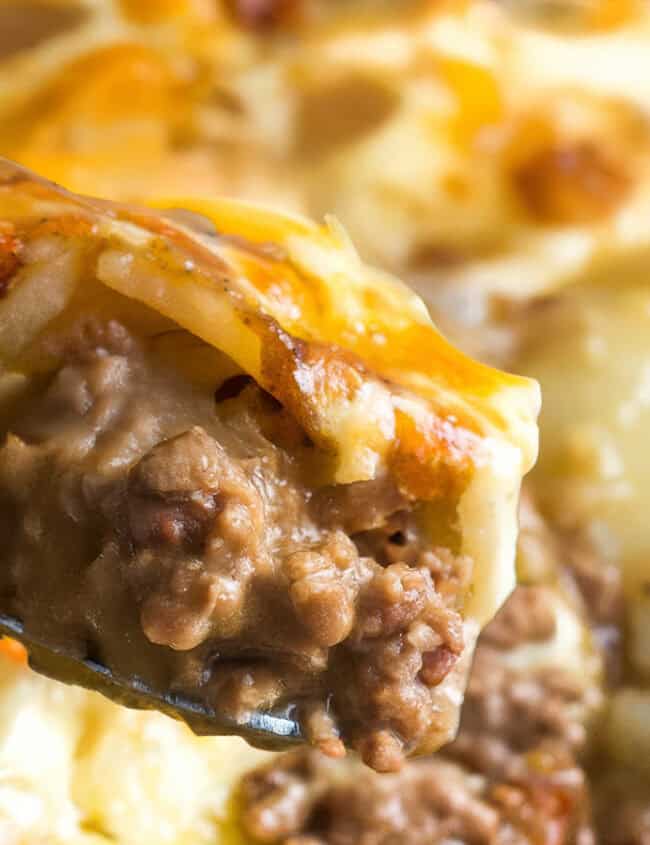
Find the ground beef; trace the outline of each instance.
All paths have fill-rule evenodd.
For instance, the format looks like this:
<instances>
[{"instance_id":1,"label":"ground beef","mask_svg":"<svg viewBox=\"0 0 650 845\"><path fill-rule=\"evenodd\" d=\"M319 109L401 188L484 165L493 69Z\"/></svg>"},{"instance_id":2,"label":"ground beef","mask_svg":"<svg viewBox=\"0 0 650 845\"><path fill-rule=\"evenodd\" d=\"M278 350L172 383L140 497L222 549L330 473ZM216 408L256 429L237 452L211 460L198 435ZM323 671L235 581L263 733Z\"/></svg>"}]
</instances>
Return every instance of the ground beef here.
<instances>
[{"instance_id":1,"label":"ground beef","mask_svg":"<svg viewBox=\"0 0 650 845\"><path fill-rule=\"evenodd\" d=\"M483 633L482 643L498 649L510 649L527 642L537 642L546 640L554 635L556 623L553 605L549 598L548 590L542 586L519 586Z\"/></svg>"},{"instance_id":2,"label":"ground beef","mask_svg":"<svg viewBox=\"0 0 650 845\"><path fill-rule=\"evenodd\" d=\"M548 769L542 774L530 770L516 782L493 783L470 774L451 762L440 759L410 762L398 775L379 775L354 764L329 762L315 752L300 751L285 755L246 776L241 787L242 822L246 832L260 842L294 845L431 845L454 842L470 845L555 845L573 840L582 826L581 811L584 787L580 772L573 765L560 757L548 761Z\"/></svg>"},{"instance_id":3,"label":"ground beef","mask_svg":"<svg viewBox=\"0 0 650 845\"><path fill-rule=\"evenodd\" d=\"M284 755L244 778L242 822L247 832L261 841L297 845L428 845L452 841L474 845L534 845L593 845L585 774L575 758L585 742L585 732L576 707L586 691L560 668L537 671L508 669L503 653L527 642L539 642L543 631L552 636L550 603L543 593L533 596L530 588L519 587L488 631L488 641L479 645L464 705L458 739L432 759L410 762L398 774L381 776L359 766L330 762L310 751ZM534 616L544 624L514 624L519 634L505 645L501 631L506 621L522 615L534 603Z\"/></svg>"},{"instance_id":4,"label":"ground beef","mask_svg":"<svg viewBox=\"0 0 650 845\"><path fill-rule=\"evenodd\" d=\"M591 621L604 620L618 603L608 575L598 578L598 564L606 565L593 548L586 558L584 540L553 530L543 519L530 495L525 496L519 552L521 572L534 583L519 586L481 636L466 693L458 738L431 759L411 761L397 774L380 776L347 760L337 763L307 752L282 756L245 777L242 786L242 824L248 833L263 842L303 845L429 845L445 842L503 845L593 845L597 841L592 821L590 792L583 764L587 737L585 719L599 693L586 677L577 676L561 664L512 660L523 648L541 648L556 635L557 600L569 601L580 618L583 607L572 587L592 572L595 595L591 600ZM614 817L609 800L596 794L597 814L604 842L645 844L646 802L620 799ZM365 535L362 541L389 544L378 556L387 560L396 539L408 549L408 520L397 514L380 530ZM395 537L396 521L401 525L401 535Z\"/></svg>"},{"instance_id":5,"label":"ground beef","mask_svg":"<svg viewBox=\"0 0 650 845\"><path fill-rule=\"evenodd\" d=\"M511 665L507 659L507 651L528 644L536 644L553 636L555 632L553 588L541 586L533 587L519 586L480 638L466 694L458 737L447 749L447 753L482 774L503 779L517 778L528 767L527 755L533 749L544 747L563 748L574 754L581 750L586 740L586 732L583 722L585 709L593 692L583 678L577 678L561 666L520 667Z\"/></svg>"},{"instance_id":6,"label":"ground beef","mask_svg":"<svg viewBox=\"0 0 650 845\"><path fill-rule=\"evenodd\" d=\"M253 573L270 572L271 564L264 543L264 505L261 496L241 468L218 442L197 426L157 445L130 471L126 499L130 532L136 552L129 564L140 605L143 630L150 641L185 651L199 645L211 636L229 637L241 634L247 623L245 608L246 593ZM251 561L249 566L242 565L242 561Z\"/></svg>"},{"instance_id":7,"label":"ground beef","mask_svg":"<svg viewBox=\"0 0 650 845\"><path fill-rule=\"evenodd\" d=\"M372 578L372 571L366 560L359 557L356 547L346 534L340 531L326 538L325 542L315 547L294 552L285 558L283 569L289 588L291 603L298 618L319 645L327 647L341 642L349 636L355 621L357 604L361 590Z\"/></svg>"},{"instance_id":8,"label":"ground beef","mask_svg":"<svg viewBox=\"0 0 650 845\"><path fill-rule=\"evenodd\" d=\"M375 480L336 487L327 486L316 491L312 503L313 509L318 512L323 520L329 523L341 525L347 533L355 535L355 541L362 554L375 557L377 561L382 563L391 562L381 558L380 544L398 529L395 521L402 522L410 512L408 499L391 483L383 477ZM373 543L367 543L368 533L374 529L378 530L378 539Z\"/></svg>"},{"instance_id":9,"label":"ground beef","mask_svg":"<svg viewBox=\"0 0 650 845\"><path fill-rule=\"evenodd\" d=\"M567 672L555 667L535 672L511 669L502 665L498 653L483 645L478 650L465 701L459 734L447 750L450 755L477 771L494 776L509 778L517 777L526 766L526 756L531 750L540 747L563 747L577 753L585 744L586 732L581 717L583 710L578 707L586 693L582 679L575 679Z\"/></svg>"},{"instance_id":10,"label":"ground beef","mask_svg":"<svg viewBox=\"0 0 650 845\"><path fill-rule=\"evenodd\" d=\"M471 561L422 540L417 505L398 491L390 478L338 487L314 486L324 457L281 405L247 378L231 377L227 386L192 387L157 356L156 340L138 341L119 322L90 320L48 339L45 353L61 362L42 389L19 406L0 451L0 515L16 528L0 553L0 591L32 633L109 664L119 674L136 675L154 686L196 696L241 721L254 709L294 706L309 740L332 755L342 754L341 733L377 769L392 770L434 727L445 732L455 716L436 705L430 693L454 668L463 651L462 600L471 579Z\"/></svg>"}]
</instances>

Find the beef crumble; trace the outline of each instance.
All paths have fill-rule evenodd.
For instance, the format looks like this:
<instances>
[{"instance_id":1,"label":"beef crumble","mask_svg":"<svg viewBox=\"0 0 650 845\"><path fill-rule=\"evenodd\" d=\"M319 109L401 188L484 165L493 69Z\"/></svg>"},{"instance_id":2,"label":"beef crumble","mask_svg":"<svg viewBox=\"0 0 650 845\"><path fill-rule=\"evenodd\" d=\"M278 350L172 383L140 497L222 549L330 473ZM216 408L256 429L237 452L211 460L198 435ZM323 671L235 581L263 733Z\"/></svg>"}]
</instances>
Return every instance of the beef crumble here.
<instances>
[{"instance_id":1,"label":"beef crumble","mask_svg":"<svg viewBox=\"0 0 650 845\"><path fill-rule=\"evenodd\" d=\"M586 845L593 843L586 778L577 758L585 744L584 710L590 691L560 667L538 669L509 667L506 655L516 648L550 639L555 631L550 588L518 587L494 621L486 628L478 647L465 700L458 738L433 758L410 762L398 774L383 777L359 766L328 761L310 751L287 754L246 776L242 783L242 824L248 833L260 841L296 845L426 845L454 841L471 845L553 845L576 842ZM504 630L509 628L512 635L504 642Z\"/></svg>"},{"instance_id":2,"label":"beef crumble","mask_svg":"<svg viewBox=\"0 0 650 845\"><path fill-rule=\"evenodd\" d=\"M454 718L431 699L430 691L452 671L463 650L461 602L471 574L471 562L423 539L417 506L386 478L346 486L317 488L319 452L283 408L251 382L219 394L194 387L159 363L151 343L134 339L120 322L89 320L49 346L61 363L42 392L19 403L0 451L0 513L11 529L0 553L0 591L30 632L108 664L118 674L139 676L155 688L191 693L240 721L252 710L297 704L308 740L333 756L343 753L342 738L359 749L365 761L379 770L394 770L434 723ZM37 573L28 561L39 559Z\"/></svg>"},{"instance_id":3,"label":"beef crumble","mask_svg":"<svg viewBox=\"0 0 650 845\"><path fill-rule=\"evenodd\" d=\"M242 822L247 833L260 842L300 845L433 845L454 842L478 845L554 845L579 839L585 845L589 841L583 833L584 782L581 773L570 759L547 757L547 771L528 770L517 782L492 782L472 774L441 757L411 762L397 774L381 775L347 762L337 765L311 750L292 752L244 777L241 791L244 808Z\"/></svg>"},{"instance_id":4,"label":"beef crumble","mask_svg":"<svg viewBox=\"0 0 650 845\"><path fill-rule=\"evenodd\" d=\"M558 634L557 601L568 600L587 632L589 625L603 663L608 662L607 646L598 635L599 625L619 623L620 587L601 555L581 536L553 530L540 515L530 494L523 501L519 546L520 570L534 582L519 586L480 637L465 697L458 737L433 758L409 762L398 774L381 776L347 761L334 762L307 751L284 755L245 776L241 785L242 826L255 840L292 845L418 845L454 842L478 845L593 845L596 841L645 844L648 816L643 791L619 797L614 820L607 798L613 787L597 791L594 826L589 778L585 769L589 723L600 700L599 681L574 672L559 659L544 661L515 659L527 649L547 646ZM391 535L407 548L409 534L403 523L400 536Z\"/></svg>"},{"instance_id":5,"label":"beef crumble","mask_svg":"<svg viewBox=\"0 0 650 845\"><path fill-rule=\"evenodd\" d=\"M584 689L582 682L560 668L551 668L534 672L512 669L502 664L497 653L487 645L478 649L469 685L458 737L448 748L446 753L475 770L493 777L512 779L520 777L527 767L527 756L533 749L560 748L575 754L585 746L586 730L581 718Z\"/></svg>"},{"instance_id":6,"label":"beef crumble","mask_svg":"<svg viewBox=\"0 0 650 845\"><path fill-rule=\"evenodd\" d=\"M528 586L522 585L513 594L510 599L498 613L495 618L485 630L482 642L500 650L513 648L527 641L537 642L546 640L554 634L556 626L552 603L549 600L548 591L542 586Z\"/></svg>"},{"instance_id":7,"label":"beef crumble","mask_svg":"<svg viewBox=\"0 0 650 845\"><path fill-rule=\"evenodd\" d=\"M445 753L482 775L503 780L515 780L527 770L530 752L544 753L558 749L568 758L581 759L587 748L587 725L602 703L601 683L614 679L612 643L621 634L621 581L606 557L581 532L567 532L547 523L539 512L529 490L521 499L521 530L518 547L520 577L532 583L519 585L480 637L467 690L458 736ZM583 630L581 640L588 638L591 644L589 663L597 662L603 670L578 671L566 664L563 650L540 664L529 650L551 642L558 634L558 601L568 604ZM573 650L585 647L584 643L573 642ZM603 627L616 633L603 637ZM568 654L570 664L577 655Z\"/></svg>"},{"instance_id":8,"label":"beef crumble","mask_svg":"<svg viewBox=\"0 0 650 845\"><path fill-rule=\"evenodd\" d=\"M407 841L412 845L438 842L451 838L484 843L490 841L498 824L497 813L481 799L480 791L468 789L461 772L449 763L430 762L413 764L397 775L374 775L354 765L346 765L334 774L332 765L314 752L301 751L285 755L279 764L273 763L247 776L243 784L243 797L247 807L244 818L246 829L262 841L283 841L289 843L327 843L331 845L373 845L390 841Z\"/></svg>"}]
</instances>

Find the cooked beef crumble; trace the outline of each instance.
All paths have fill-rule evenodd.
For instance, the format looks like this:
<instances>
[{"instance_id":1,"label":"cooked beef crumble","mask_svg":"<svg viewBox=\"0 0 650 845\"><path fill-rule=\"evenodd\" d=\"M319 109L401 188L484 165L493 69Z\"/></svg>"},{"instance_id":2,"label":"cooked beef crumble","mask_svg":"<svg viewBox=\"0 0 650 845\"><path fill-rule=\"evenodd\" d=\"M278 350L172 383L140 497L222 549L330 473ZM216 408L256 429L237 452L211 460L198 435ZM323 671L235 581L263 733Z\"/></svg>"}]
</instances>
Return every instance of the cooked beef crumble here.
<instances>
[{"instance_id":1,"label":"cooked beef crumble","mask_svg":"<svg viewBox=\"0 0 650 845\"><path fill-rule=\"evenodd\" d=\"M454 841L473 844L530 843L550 845L580 841L584 845L592 842L585 775L575 757L585 743L585 730L579 714L581 701L588 693L562 669L533 671L508 667L503 652L553 636L554 630L550 599L544 588L519 587L494 622L487 628L476 655L457 739L434 759L411 762L397 775L380 776L360 767L330 763L310 751L286 755L249 775L242 784L243 811L242 822L248 833L263 842L281 842L285 845L423 845ZM519 634L504 645L503 632L509 620L518 619L511 629Z\"/></svg>"},{"instance_id":2,"label":"cooked beef crumble","mask_svg":"<svg viewBox=\"0 0 650 845\"><path fill-rule=\"evenodd\" d=\"M411 762L397 774L381 775L353 764L336 764L310 750L289 753L248 775L242 783L243 823L246 831L258 841L296 845L430 845L454 842L475 845L553 845L574 840L585 828L583 822L584 782L580 771L569 758L547 758L547 771L529 769L517 782L491 782L441 758Z\"/></svg>"},{"instance_id":3,"label":"cooked beef crumble","mask_svg":"<svg viewBox=\"0 0 650 845\"><path fill-rule=\"evenodd\" d=\"M471 678L458 737L446 750L449 755L463 762L473 769L494 777L510 779L519 777L527 766L527 756L531 750L560 747L574 753L583 748L586 740L585 728L580 717L580 705L585 692L579 679L573 679L570 674L559 669L549 669L533 673L505 668L491 648L479 648Z\"/></svg>"},{"instance_id":4,"label":"cooked beef crumble","mask_svg":"<svg viewBox=\"0 0 650 845\"><path fill-rule=\"evenodd\" d=\"M63 362L38 397L27 398L18 408L0 451L0 514L11 530L1 551L0 590L30 631L108 663L117 674L138 675L157 688L190 692L241 721L253 709L297 703L308 739L331 755L343 754L342 734L375 769L393 770L434 724L453 719L433 702L429 692L451 672L464 648L460 602L471 573L470 561L422 540L417 505L400 493L389 478L346 486L317 488L319 452L281 406L253 383L242 379L217 393L194 388L162 366L146 342L136 341L120 323L89 321L49 351ZM39 559L38 572L28 562Z\"/></svg>"},{"instance_id":5,"label":"cooked beef crumble","mask_svg":"<svg viewBox=\"0 0 650 845\"><path fill-rule=\"evenodd\" d=\"M603 816L612 814L612 808L598 800L596 818L601 830L597 835L592 820L590 789L584 764L587 747L587 722L595 714L600 698L597 680L578 675L558 659L549 662L517 659L517 655L551 642L557 633L557 597L573 602L576 614L591 624L596 648L606 652L605 644L597 635L598 625L619 623L620 586L597 550L580 537L552 530L536 510L532 497L524 498L519 553L522 573L539 582L519 586L480 637L463 708L458 738L433 758L409 762L398 774L380 776L354 763L329 761L308 750L282 756L246 776L241 784L242 825L255 840L292 845L427 845L452 842L485 845L589 845L599 841L645 845L648 804L637 794L633 800L618 800L614 825ZM408 530L399 539L407 547Z\"/></svg>"},{"instance_id":6,"label":"cooked beef crumble","mask_svg":"<svg viewBox=\"0 0 650 845\"><path fill-rule=\"evenodd\" d=\"M519 587L486 633L478 649L468 689L458 739L434 758L410 762L397 775L381 776L359 766L330 762L310 751L285 755L246 776L242 784L243 824L247 832L260 841L297 845L426 845L451 841L484 845L592 843L587 785L577 757L586 740L580 705L589 692L560 669L535 671L507 667L503 659L504 651L541 639L540 628L535 625L504 649L492 644L500 641L504 621L525 612L532 602L530 588ZM545 609L547 637L553 635L549 606ZM535 599L540 609L548 598L542 591Z\"/></svg>"},{"instance_id":7,"label":"cooked beef crumble","mask_svg":"<svg viewBox=\"0 0 650 845\"><path fill-rule=\"evenodd\" d=\"M415 763L397 775L375 775L355 765L340 766L338 772L318 753L301 751L284 755L280 763L273 763L249 775L243 783L243 796L246 803L245 824L248 831L262 841L284 841L288 843L326 843L333 845L351 845L406 841L415 845L438 842L451 838L484 843L490 841L498 824L498 815L482 798L480 790L468 788L461 771L447 762Z\"/></svg>"},{"instance_id":8,"label":"cooked beef crumble","mask_svg":"<svg viewBox=\"0 0 650 845\"><path fill-rule=\"evenodd\" d=\"M527 641L545 641L555 633L555 616L548 590L542 586L522 586L516 590L485 631L482 642L500 650L513 648Z\"/></svg>"}]
</instances>

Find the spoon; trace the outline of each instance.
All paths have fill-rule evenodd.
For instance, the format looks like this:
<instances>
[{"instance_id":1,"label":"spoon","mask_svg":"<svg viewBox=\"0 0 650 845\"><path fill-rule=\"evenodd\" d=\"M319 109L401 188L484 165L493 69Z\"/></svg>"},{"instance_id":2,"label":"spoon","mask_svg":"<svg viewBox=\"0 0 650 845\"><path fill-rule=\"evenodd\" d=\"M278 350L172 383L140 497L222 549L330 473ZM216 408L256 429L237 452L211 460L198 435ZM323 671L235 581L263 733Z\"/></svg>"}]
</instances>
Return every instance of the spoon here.
<instances>
[{"instance_id":1,"label":"spoon","mask_svg":"<svg viewBox=\"0 0 650 845\"><path fill-rule=\"evenodd\" d=\"M237 721L181 694L157 692L137 677L125 678L113 673L109 667L92 659L73 656L60 647L54 647L26 633L22 621L0 612L0 633L18 640L27 648L30 667L58 681L76 685L99 692L119 704L136 709L154 709L185 722L197 735L239 735L256 747L271 750L279 750L303 740L300 726L292 714L296 707L290 705L283 711L254 711L248 715L246 721Z\"/></svg>"}]
</instances>

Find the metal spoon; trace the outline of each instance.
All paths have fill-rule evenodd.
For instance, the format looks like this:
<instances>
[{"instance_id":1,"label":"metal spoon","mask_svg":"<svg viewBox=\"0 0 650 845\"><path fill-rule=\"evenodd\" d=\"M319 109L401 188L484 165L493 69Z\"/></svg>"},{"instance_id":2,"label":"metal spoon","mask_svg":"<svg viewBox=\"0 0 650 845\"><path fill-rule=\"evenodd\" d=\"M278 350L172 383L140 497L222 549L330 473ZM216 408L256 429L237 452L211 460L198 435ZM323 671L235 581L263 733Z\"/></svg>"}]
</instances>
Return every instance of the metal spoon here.
<instances>
[{"instance_id":1,"label":"metal spoon","mask_svg":"<svg viewBox=\"0 0 650 845\"><path fill-rule=\"evenodd\" d=\"M21 642L27 648L30 666L40 673L59 681L97 691L121 705L137 709L154 709L185 722L197 735L240 735L252 745L269 750L281 750L302 740L300 725L292 715L293 705L284 711L254 712L242 723L215 711L204 704L175 693L158 693L137 677L125 678L114 674L109 667L90 659L73 656L58 647L53 647L25 633L23 622L9 615L0 612L0 632Z\"/></svg>"}]
</instances>

